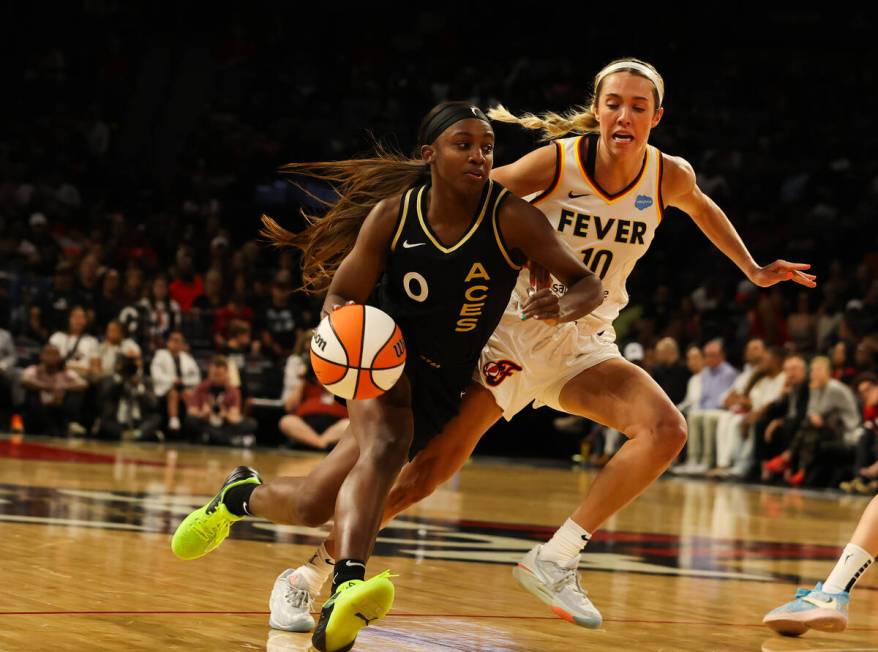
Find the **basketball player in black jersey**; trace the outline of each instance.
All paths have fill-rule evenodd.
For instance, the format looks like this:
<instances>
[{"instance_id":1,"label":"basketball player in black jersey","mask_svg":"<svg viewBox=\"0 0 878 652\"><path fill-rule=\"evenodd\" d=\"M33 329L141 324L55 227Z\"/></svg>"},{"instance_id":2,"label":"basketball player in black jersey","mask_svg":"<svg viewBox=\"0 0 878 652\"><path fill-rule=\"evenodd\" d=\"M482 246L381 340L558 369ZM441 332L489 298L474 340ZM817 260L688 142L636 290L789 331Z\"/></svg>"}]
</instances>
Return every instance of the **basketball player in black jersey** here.
<instances>
[{"instance_id":1,"label":"basketball player in black jersey","mask_svg":"<svg viewBox=\"0 0 878 652\"><path fill-rule=\"evenodd\" d=\"M278 244L303 248L303 279L313 289L331 275L323 314L349 302L366 303L381 278L377 303L401 325L408 349L406 370L394 387L376 399L349 402L352 442L338 447L306 478L282 478L263 485L256 471L241 466L234 471L211 502L189 515L178 528L171 545L178 556L191 560L215 548L227 535L230 524L250 514L281 523L318 525L334 515L337 557L332 596L324 605L312 641L317 650L350 650L360 628L385 615L393 600L393 587L386 572L364 582L365 566L377 534L387 494L413 445L422 446L456 414L465 388L469 385L479 353L501 317L522 264L527 260L543 266L571 289L560 299L547 290L535 292L521 308L526 317L554 322L574 321L597 307L603 299L600 282L562 241L538 210L488 179L493 161L494 133L482 111L466 103L453 102L436 106L423 120L419 134L420 159L406 159L380 152L378 158L327 164L289 166L290 170L338 182L340 198L323 218L315 220L303 234L293 235L266 218L267 234ZM278 578L294 591L293 578Z\"/></svg>"}]
</instances>

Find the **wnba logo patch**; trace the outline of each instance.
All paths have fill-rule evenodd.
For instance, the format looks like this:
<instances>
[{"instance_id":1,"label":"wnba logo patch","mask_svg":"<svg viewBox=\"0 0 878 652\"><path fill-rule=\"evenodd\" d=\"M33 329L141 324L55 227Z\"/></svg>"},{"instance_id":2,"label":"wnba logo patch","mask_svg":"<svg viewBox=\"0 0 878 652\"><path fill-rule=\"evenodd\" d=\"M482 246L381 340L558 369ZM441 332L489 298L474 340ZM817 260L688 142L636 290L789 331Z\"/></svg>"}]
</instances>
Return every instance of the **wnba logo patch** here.
<instances>
[{"instance_id":1,"label":"wnba logo patch","mask_svg":"<svg viewBox=\"0 0 878 652\"><path fill-rule=\"evenodd\" d=\"M653 205L653 198L645 195L637 195L635 202L635 207L641 211Z\"/></svg>"},{"instance_id":2,"label":"wnba logo patch","mask_svg":"<svg viewBox=\"0 0 878 652\"><path fill-rule=\"evenodd\" d=\"M495 387L499 385L508 377L518 371L522 370L521 366L509 360L500 360L498 361L490 361L485 363L482 370L486 381L490 386Z\"/></svg>"}]
</instances>

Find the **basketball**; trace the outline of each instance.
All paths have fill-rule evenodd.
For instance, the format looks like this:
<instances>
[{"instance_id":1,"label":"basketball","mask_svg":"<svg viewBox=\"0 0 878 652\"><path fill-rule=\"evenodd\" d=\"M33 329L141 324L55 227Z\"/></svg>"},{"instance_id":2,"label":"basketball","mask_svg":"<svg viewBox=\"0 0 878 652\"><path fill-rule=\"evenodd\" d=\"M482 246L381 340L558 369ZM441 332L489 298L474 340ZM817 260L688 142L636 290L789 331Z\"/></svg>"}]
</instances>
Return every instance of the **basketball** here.
<instances>
[{"instance_id":1,"label":"basketball","mask_svg":"<svg viewBox=\"0 0 878 652\"><path fill-rule=\"evenodd\" d=\"M323 319L314 333L311 343L311 364L317 378L331 393L342 398L359 400L377 397L394 385L402 373L406 358L405 345L401 331L392 318L380 309L365 305L348 305L334 311Z\"/></svg>"}]
</instances>

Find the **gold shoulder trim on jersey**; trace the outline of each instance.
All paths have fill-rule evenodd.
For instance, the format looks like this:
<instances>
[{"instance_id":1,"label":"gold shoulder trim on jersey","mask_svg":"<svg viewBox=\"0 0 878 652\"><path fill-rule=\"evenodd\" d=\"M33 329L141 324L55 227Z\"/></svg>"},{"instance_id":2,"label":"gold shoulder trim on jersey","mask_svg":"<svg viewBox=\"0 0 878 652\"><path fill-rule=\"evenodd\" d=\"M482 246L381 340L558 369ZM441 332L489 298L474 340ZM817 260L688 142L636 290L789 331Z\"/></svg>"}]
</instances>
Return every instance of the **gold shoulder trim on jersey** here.
<instances>
[{"instance_id":1,"label":"gold shoulder trim on jersey","mask_svg":"<svg viewBox=\"0 0 878 652\"><path fill-rule=\"evenodd\" d=\"M393 239L391 243L391 251L395 251L397 243L403 231L409 209L411 195L415 188L411 188L403 195L400 208L400 214L398 218L398 225Z\"/></svg>"},{"instance_id":2,"label":"gold shoulder trim on jersey","mask_svg":"<svg viewBox=\"0 0 878 652\"><path fill-rule=\"evenodd\" d=\"M508 251L499 228L497 217L497 210L503 199L509 192L506 188L503 188L495 200L492 212L492 224L495 237L499 250L510 267L515 270L519 270L523 267L514 263Z\"/></svg>"},{"instance_id":3,"label":"gold shoulder trim on jersey","mask_svg":"<svg viewBox=\"0 0 878 652\"><path fill-rule=\"evenodd\" d=\"M553 142L556 146L556 163L554 175L549 187L536 197L529 202L535 206L549 198L559 186L563 177L565 161L566 157L561 142L557 140Z\"/></svg>"},{"instance_id":4,"label":"gold shoulder trim on jersey","mask_svg":"<svg viewBox=\"0 0 878 652\"><path fill-rule=\"evenodd\" d=\"M493 180L488 179L488 188L477 218L467 232L462 236L458 242L448 248L442 245L434 235L426 221L421 208L423 192L426 186L421 188L416 199L417 213L420 224L424 233L437 249L444 253L450 253L456 250L468 241L477 230L482 222L492 195L493 186L494 184Z\"/></svg>"}]
</instances>

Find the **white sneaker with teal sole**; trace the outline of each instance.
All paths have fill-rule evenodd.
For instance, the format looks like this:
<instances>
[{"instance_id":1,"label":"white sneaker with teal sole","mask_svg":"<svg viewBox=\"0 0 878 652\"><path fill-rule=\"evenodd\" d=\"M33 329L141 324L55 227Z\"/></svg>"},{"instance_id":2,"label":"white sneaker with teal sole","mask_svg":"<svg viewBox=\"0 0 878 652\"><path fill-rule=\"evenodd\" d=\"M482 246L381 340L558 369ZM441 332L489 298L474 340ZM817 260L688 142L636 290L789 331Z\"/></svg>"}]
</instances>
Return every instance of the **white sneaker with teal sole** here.
<instances>
[{"instance_id":1,"label":"white sneaker with teal sole","mask_svg":"<svg viewBox=\"0 0 878 652\"><path fill-rule=\"evenodd\" d=\"M271 613L269 623L272 628L282 630L294 632L309 632L315 627L315 621L311 613L313 605L313 597L307 589L307 584L295 575L295 569L288 569L276 578L269 603Z\"/></svg>"},{"instance_id":2,"label":"white sneaker with teal sole","mask_svg":"<svg viewBox=\"0 0 878 652\"><path fill-rule=\"evenodd\" d=\"M810 629L826 632L841 632L846 628L848 619L848 607L850 596L849 592L831 593L823 592L823 583L817 583L814 589L798 589L793 600L769 612L763 619L763 623L775 631L786 636L798 636Z\"/></svg>"},{"instance_id":3,"label":"white sneaker with teal sole","mask_svg":"<svg viewBox=\"0 0 878 652\"><path fill-rule=\"evenodd\" d=\"M602 616L587 597L587 592L581 587L577 568L580 557L576 557L573 567L565 567L553 562L540 559L539 554L543 545L537 545L529 551L513 570L513 576L524 588L548 605L556 615L572 623L591 629L598 629L602 623Z\"/></svg>"}]
</instances>

